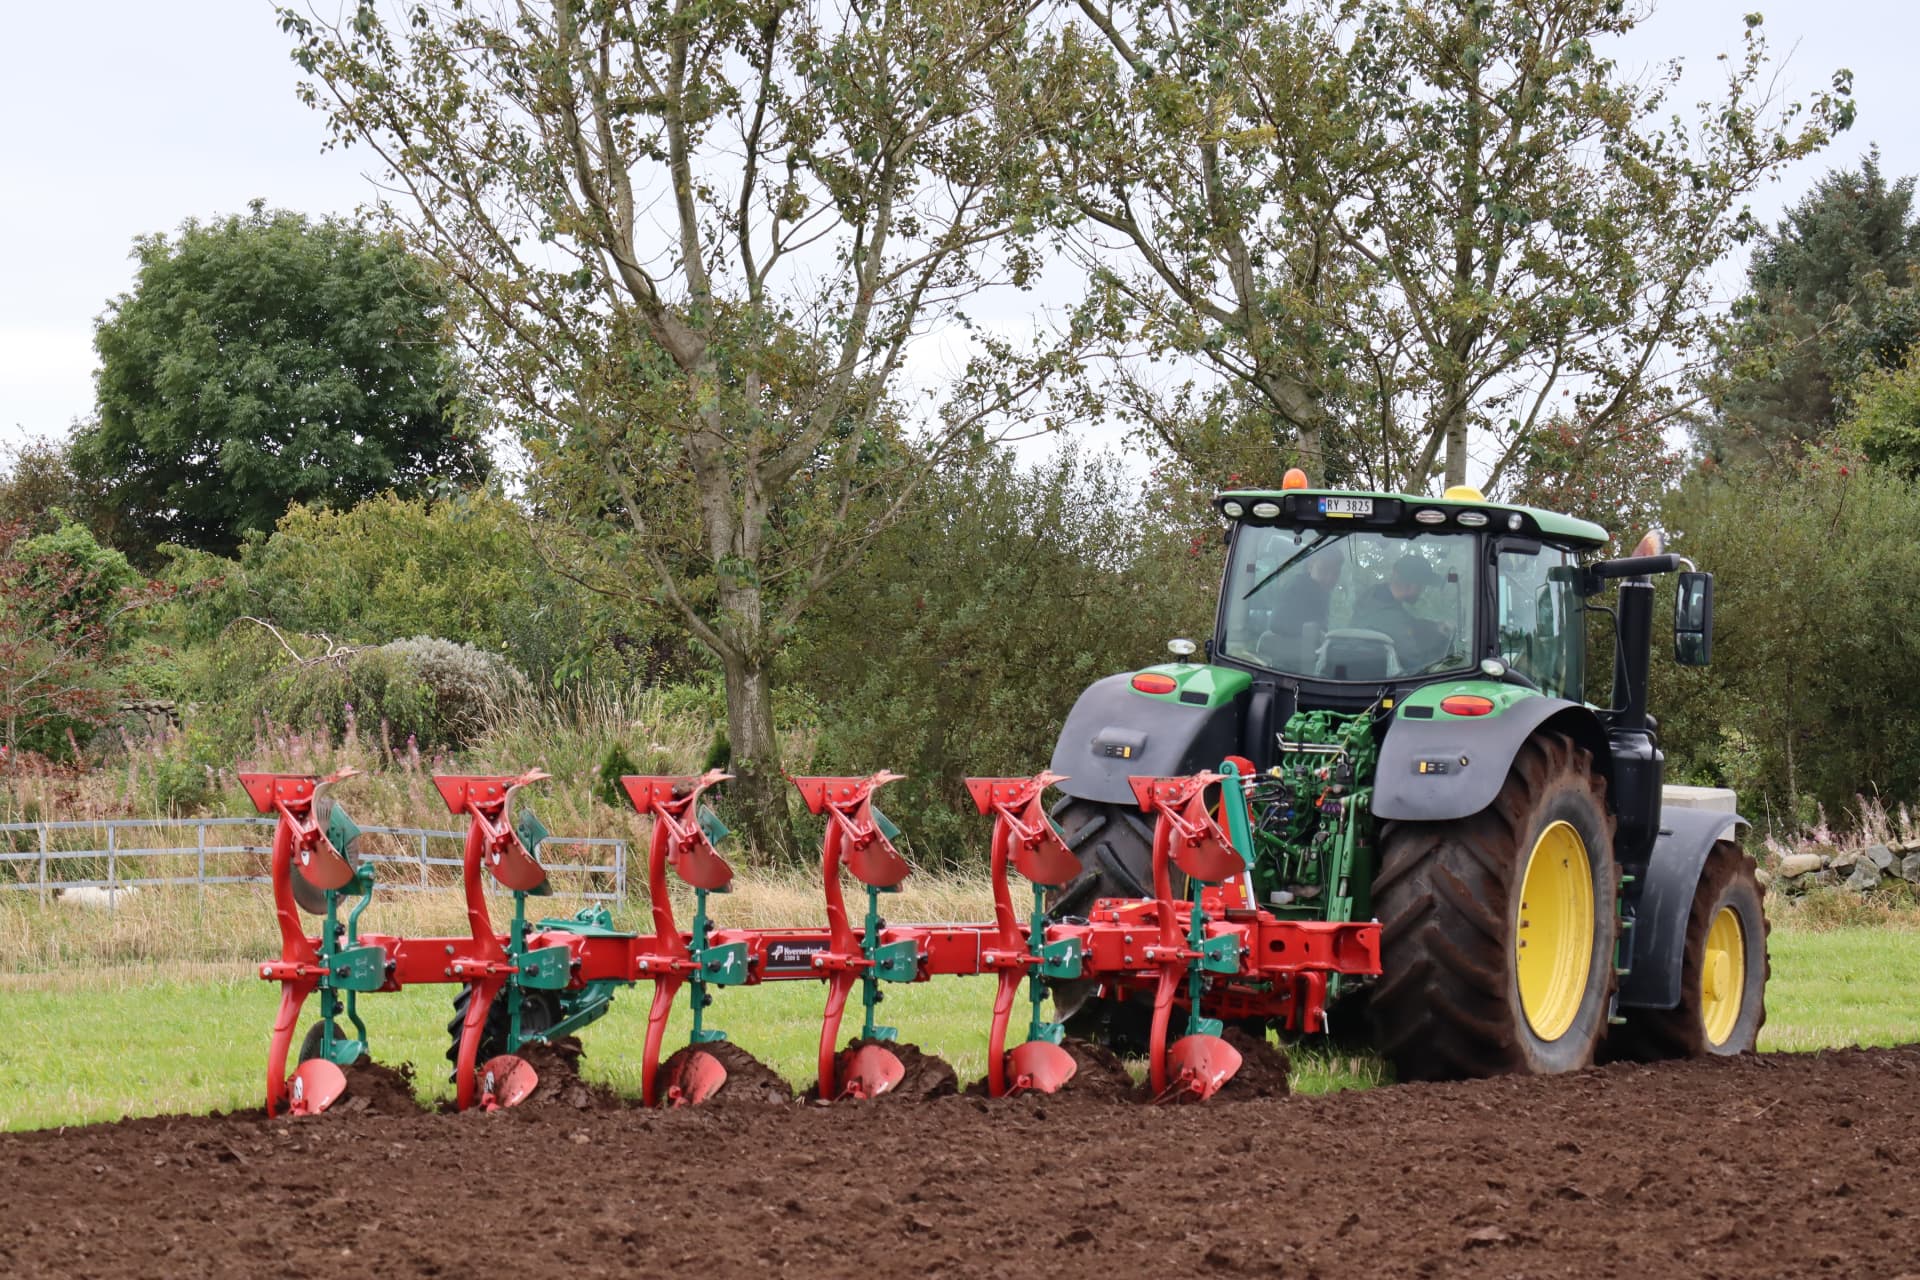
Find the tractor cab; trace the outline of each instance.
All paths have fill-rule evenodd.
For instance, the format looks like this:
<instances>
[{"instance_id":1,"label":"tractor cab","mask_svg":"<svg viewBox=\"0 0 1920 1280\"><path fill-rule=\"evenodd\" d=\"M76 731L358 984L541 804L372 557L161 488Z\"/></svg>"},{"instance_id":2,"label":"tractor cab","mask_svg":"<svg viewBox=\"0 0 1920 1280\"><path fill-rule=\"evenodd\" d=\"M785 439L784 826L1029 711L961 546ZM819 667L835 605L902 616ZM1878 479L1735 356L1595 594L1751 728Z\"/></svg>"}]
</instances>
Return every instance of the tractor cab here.
<instances>
[{"instance_id":1,"label":"tractor cab","mask_svg":"<svg viewBox=\"0 0 1920 1280\"><path fill-rule=\"evenodd\" d=\"M1486 502L1476 490L1456 486L1442 499L1301 489L1272 492L1230 492L1217 497L1215 507L1230 521L1228 558L1212 644L1213 661L1263 678L1281 677L1306 705L1342 706L1379 697L1382 690L1482 674L1488 661L1500 664L1506 680L1576 701L1583 697L1585 648L1577 557L1606 543L1606 533L1588 522L1522 507Z\"/></svg>"}]
</instances>

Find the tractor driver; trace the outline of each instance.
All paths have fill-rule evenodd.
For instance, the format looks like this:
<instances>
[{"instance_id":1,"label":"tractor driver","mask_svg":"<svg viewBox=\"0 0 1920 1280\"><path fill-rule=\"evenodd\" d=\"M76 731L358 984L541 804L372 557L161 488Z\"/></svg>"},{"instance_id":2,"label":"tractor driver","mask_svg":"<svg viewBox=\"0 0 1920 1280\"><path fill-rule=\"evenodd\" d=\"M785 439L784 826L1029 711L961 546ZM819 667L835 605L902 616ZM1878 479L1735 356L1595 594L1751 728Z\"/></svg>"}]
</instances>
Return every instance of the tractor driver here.
<instances>
[{"instance_id":1,"label":"tractor driver","mask_svg":"<svg viewBox=\"0 0 1920 1280\"><path fill-rule=\"evenodd\" d=\"M1342 576L1343 563L1336 545L1310 551L1301 572L1288 572L1273 601L1271 629L1262 636L1257 649L1266 664L1280 670L1299 671L1311 670L1311 660L1327 633L1332 598Z\"/></svg>"},{"instance_id":2,"label":"tractor driver","mask_svg":"<svg viewBox=\"0 0 1920 1280\"><path fill-rule=\"evenodd\" d=\"M1444 655L1451 635L1450 625L1415 616L1410 609L1428 587L1437 584L1441 578L1425 557L1410 551L1395 562L1386 580L1377 584L1362 597L1354 611L1353 626L1379 632L1392 639L1402 672L1414 672Z\"/></svg>"}]
</instances>

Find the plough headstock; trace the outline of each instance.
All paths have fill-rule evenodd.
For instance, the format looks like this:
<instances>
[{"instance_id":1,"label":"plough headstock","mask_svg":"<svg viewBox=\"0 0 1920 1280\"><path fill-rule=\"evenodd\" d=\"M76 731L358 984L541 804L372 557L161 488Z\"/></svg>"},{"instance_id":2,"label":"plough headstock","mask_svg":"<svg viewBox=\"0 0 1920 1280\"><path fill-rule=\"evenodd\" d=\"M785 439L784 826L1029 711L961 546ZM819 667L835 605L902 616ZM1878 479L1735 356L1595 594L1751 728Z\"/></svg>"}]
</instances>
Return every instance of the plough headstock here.
<instances>
[{"instance_id":1,"label":"plough headstock","mask_svg":"<svg viewBox=\"0 0 1920 1280\"><path fill-rule=\"evenodd\" d=\"M911 870L875 817L872 801L874 791L905 776L883 771L864 777L792 777L810 813L828 815L831 826L839 828L842 838L840 854L845 865L865 886L887 890L901 883Z\"/></svg>"}]
</instances>

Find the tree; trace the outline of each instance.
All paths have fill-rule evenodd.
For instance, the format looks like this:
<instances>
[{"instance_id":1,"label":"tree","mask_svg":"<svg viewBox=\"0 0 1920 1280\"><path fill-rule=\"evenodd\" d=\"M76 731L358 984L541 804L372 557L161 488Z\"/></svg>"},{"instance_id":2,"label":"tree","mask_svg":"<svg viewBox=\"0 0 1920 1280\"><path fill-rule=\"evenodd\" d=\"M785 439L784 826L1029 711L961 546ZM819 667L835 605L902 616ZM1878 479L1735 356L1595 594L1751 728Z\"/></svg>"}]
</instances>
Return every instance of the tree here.
<instances>
[{"instance_id":1,"label":"tree","mask_svg":"<svg viewBox=\"0 0 1920 1280\"><path fill-rule=\"evenodd\" d=\"M446 498L378 496L345 511L296 504L281 518L271 536L249 538L236 560L177 551L166 577L178 585L204 584L182 607L181 631L193 641L209 640L240 617L254 616L285 631L319 633L343 644L372 645L426 635L501 653L545 687L580 681L656 678L689 665L683 631L672 618L619 618L606 602L552 572L537 554L523 509L497 493L483 490Z\"/></svg>"},{"instance_id":2,"label":"tree","mask_svg":"<svg viewBox=\"0 0 1920 1280\"><path fill-rule=\"evenodd\" d=\"M76 730L90 731L110 718L118 699L132 688L116 671L115 655L125 646L129 615L162 594L140 581L121 553L99 545L85 528L67 521L51 532L33 537L24 523L16 521L0 526L0 737L9 751L26 749L49 755L65 754Z\"/></svg>"},{"instance_id":3,"label":"tree","mask_svg":"<svg viewBox=\"0 0 1920 1280\"><path fill-rule=\"evenodd\" d=\"M535 463L530 485L553 561L593 589L637 609L665 603L723 667L735 782L729 791L748 836L764 850L784 847L790 830L771 700L773 666L811 599L859 565L865 544L909 507L925 472L1030 403L1056 362L1050 347L964 330L966 302L986 286L1028 284L1049 208L1033 188L1027 132L988 109L1018 76L991 55L1024 42L1022 9L981 0L716 0L702 5L559 1L506 11L426 2L392 24L368 1L339 23L283 9L312 102L326 111L336 139L372 147L406 198L385 211L463 287L462 325L488 399L504 405ZM971 358L940 391L906 397L902 370L914 337L934 328L971 333Z\"/></svg>"},{"instance_id":4,"label":"tree","mask_svg":"<svg viewBox=\"0 0 1920 1280\"><path fill-rule=\"evenodd\" d=\"M1080 89L1051 159L1090 231L1082 250L1095 272L1090 314L1114 338L1197 356L1218 379L1212 389L1181 386L1162 406L1177 438L1197 398L1215 423L1243 404L1330 481L1424 490L1435 478L1462 484L1473 460L1492 488L1509 479L1544 422L1562 413L1582 431L1659 430L1684 408L1681 379L1705 332L1709 268L1752 229L1744 199L1786 164L1817 149L1852 120L1846 72L1804 110L1767 97L1768 54L1756 15L1718 103L1702 103L1697 125L1664 114L1677 65L1634 80L1601 52L1645 16L1613 0L1438 0L1309 0L1293 7L1248 7L1211 0L1074 0L1054 40L1055 90Z\"/></svg>"},{"instance_id":5,"label":"tree","mask_svg":"<svg viewBox=\"0 0 1920 1280\"><path fill-rule=\"evenodd\" d=\"M1741 809L1768 826L1801 827L1815 820L1817 805L1838 822L1861 794L1873 794L1890 809L1920 800L1920 649L1908 621L1920 607L1920 545L1911 534L1920 517L1920 486L1844 451L1818 447L1780 467L1738 463L1688 482L1667 503L1667 528L1685 531L1673 547L1716 574L1715 661L1705 669L1656 664L1651 702L1659 708L1670 779L1730 786L1741 792Z\"/></svg>"},{"instance_id":6,"label":"tree","mask_svg":"<svg viewBox=\"0 0 1920 1280\"><path fill-rule=\"evenodd\" d=\"M33 436L4 448L5 472L0 477L0 524L21 524L35 534L53 531L69 518L78 520L99 536L113 542L123 522L100 485L81 479L73 466L73 442L70 436Z\"/></svg>"},{"instance_id":7,"label":"tree","mask_svg":"<svg viewBox=\"0 0 1920 1280\"><path fill-rule=\"evenodd\" d=\"M1779 454L1790 460L1800 446L1833 428L1845 412L1851 384L1866 371L1898 369L1920 333L1920 222L1913 210L1914 178L1886 181L1876 151L1870 151L1857 169L1829 172L1773 229L1762 234L1748 270L1748 286L1721 341L1712 387L1716 413L1697 428L1702 444L1717 461Z\"/></svg>"},{"instance_id":8,"label":"tree","mask_svg":"<svg viewBox=\"0 0 1920 1280\"><path fill-rule=\"evenodd\" d=\"M127 545L147 560L163 541L229 555L248 532L267 532L293 501L349 505L378 491L421 492L441 483L470 484L487 470L477 437L461 430L460 370L446 338L446 294L432 272L395 238L332 219L315 224L297 213L267 211L257 201L247 216L183 224L177 239L157 234L136 240L137 276L133 291L116 299L96 328L98 421L80 429L72 455L80 479L104 488L109 505L125 514Z\"/></svg>"},{"instance_id":9,"label":"tree","mask_svg":"<svg viewBox=\"0 0 1920 1280\"><path fill-rule=\"evenodd\" d=\"M1621 548L1632 546L1644 531L1659 524L1661 507L1669 491L1684 475L1688 459L1658 428L1623 422L1611 430L1584 428L1566 416L1556 415L1538 426L1524 444L1510 486L1512 500L1590 520L1608 530Z\"/></svg>"},{"instance_id":10,"label":"tree","mask_svg":"<svg viewBox=\"0 0 1920 1280\"><path fill-rule=\"evenodd\" d=\"M1868 459L1910 479L1920 477L1920 348L1916 348L1905 364L1894 370L1874 370L1860 375L1851 386L1851 410L1840 434Z\"/></svg>"}]
</instances>

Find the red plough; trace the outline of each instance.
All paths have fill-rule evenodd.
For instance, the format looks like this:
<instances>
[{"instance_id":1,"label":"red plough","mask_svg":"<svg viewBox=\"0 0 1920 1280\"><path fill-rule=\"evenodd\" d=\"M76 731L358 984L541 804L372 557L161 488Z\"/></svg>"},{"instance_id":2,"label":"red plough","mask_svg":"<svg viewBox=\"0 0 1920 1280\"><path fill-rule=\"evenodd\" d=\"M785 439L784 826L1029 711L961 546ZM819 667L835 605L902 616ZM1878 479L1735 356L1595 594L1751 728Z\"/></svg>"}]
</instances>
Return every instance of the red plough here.
<instances>
[{"instance_id":1,"label":"red plough","mask_svg":"<svg viewBox=\"0 0 1920 1280\"><path fill-rule=\"evenodd\" d=\"M729 890L734 874L715 846L727 832L700 800L728 776L717 771L695 777L626 777L622 783L635 810L653 820L647 875L653 931L618 933L602 912L528 923L524 900L547 889L537 847L547 833L530 814L511 820L513 793L545 776L435 778L451 810L469 819L463 874L469 921L468 937L411 939L357 933L358 917L373 893L372 871L351 861L352 825L336 805L326 833L314 819L314 795L334 778L245 775L257 807L277 814L273 880L283 956L259 970L284 988L269 1059L268 1110L319 1111L341 1094L340 1071L366 1051L356 995L424 982L465 984L455 1059L456 1106L514 1106L539 1086L519 1047L553 1038L604 1015L618 986L653 983L642 1061L642 1097L648 1105L696 1105L725 1089L728 1069L711 1048L727 1036L705 1022L716 989L791 979L826 984L816 1066L818 1096L831 1101L881 1097L903 1079L893 1030L877 1020L885 985L991 973L998 982L988 1037L987 1091L994 1097L1066 1088L1076 1070L1059 1025L1042 1016L1048 980L1096 981L1115 995L1152 996L1150 1090L1161 1100L1209 1098L1231 1078L1241 1058L1221 1036L1223 1019L1265 1019L1296 1030L1323 1026L1328 976L1379 974L1379 925L1281 920L1245 900L1242 856L1205 802L1216 787L1239 800L1233 775L1133 779L1136 799L1155 822L1152 898L1100 900L1085 921L1049 921L1045 894L1077 877L1082 866L1048 819L1043 796L1058 776L969 779L974 805L993 820L989 859L995 918L987 923L898 925L881 917L880 896L897 890L910 872L874 794L900 775L793 779L809 811L827 820L821 851L824 928L718 928L708 915L708 895ZM316 989L323 993L322 1021L309 1036L308 1060L289 1083L284 1066L303 1004ZM661 1055L673 1003L687 990L693 1021L691 1044L663 1073ZM493 930L481 871L515 895L514 922L504 935ZM322 935L305 935L294 898L300 880L321 898ZM668 872L695 892L694 919L683 931L673 912ZM838 1048L847 1003L858 989L863 1021L854 1052ZM1022 1043L1006 1047L1023 981L1030 1010ZM843 895L843 868L865 891L865 909L855 920ZM1031 910L1015 909L1014 875L1029 883ZM354 1040L329 1029L342 1010L359 1033ZM344 924L334 918L342 899L363 897ZM1175 868L1187 878L1189 895L1173 894Z\"/></svg>"}]
</instances>

